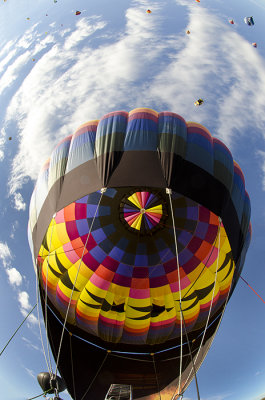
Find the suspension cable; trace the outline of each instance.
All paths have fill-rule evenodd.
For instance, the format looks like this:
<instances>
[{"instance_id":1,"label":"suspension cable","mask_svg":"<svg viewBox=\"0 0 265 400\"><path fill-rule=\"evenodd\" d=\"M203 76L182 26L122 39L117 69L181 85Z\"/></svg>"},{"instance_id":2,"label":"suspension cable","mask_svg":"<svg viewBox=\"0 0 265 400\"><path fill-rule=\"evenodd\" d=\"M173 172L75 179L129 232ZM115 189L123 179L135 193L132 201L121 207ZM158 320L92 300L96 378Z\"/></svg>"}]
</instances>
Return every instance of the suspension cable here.
<instances>
[{"instance_id":1,"label":"suspension cable","mask_svg":"<svg viewBox=\"0 0 265 400\"><path fill-rule=\"evenodd\" d=\"M220 250L218 251L215 275L215 278L211 302L207 318L206 323L201 341L199 348L196 355L194 359L194 369L196 370L195 366L200 352L203 344L206 333L208 326L212 309L214 297L215 289L217 280L217 276L219 265L219 258ZM220 237L221 223L221 219L219 216L219 222L217 235L218 237L218 249L220 249ZM184 388L192 372L192 368L184 384ZM195 375L196 377L196 372Z\"/></svg>"},{"instance_id":2,"label":"suspension cable","mask_svg":"<svg viewBox=\"0 0 265 400\"><path fill-rule=\"evenodd\" d=\"M157 373L156 366L155 362L154 353L150 353L150 354L152 357L153 364L155 373L156 380L157 386L157 388L159 395L160 400L161 400L161 394L159 384Z\"/></svg>"},{"instance_id":3,"label":"suspension cable","mask_svg":"<svg viewBox=\"0 0 265 400\"><path fill-rule=\"evenodd\" d=\"M169 196L170 205L173 227L175 246L176 257L177 265L178 276L179 296L179 302L180 310L182 310L181 293L181 288L180 271L179 264L178 249L176 233L175 221L173 209L172 201L171 197L172 191L169 187L168 189L167 187L166 192ZM180 312L180 332L181 336L180 351L180 366L179 377L178 390L178 394L180 394L180 390L182 373L182 366L183 350L183 346L182 319L182 312Z\"/></svg>"},{"instance_id":4,"label":"suspension cable","mask_svg":"<svg viewBox=\"0 0 265 400\"><path fill-rule=\"evenodd\" d=\"M42 396L44 396L46 399L46 396L45 395L49 393L50 390L46 391L34 397L32 397L26 400L33 400Z\"/></svg>"},{"instance_id":5,"label":"suspension cable","mask_svg":"<svg viewBox=\"0 0 265 400\"><path fill-rule=\"evenodd\" d=\"M57 373L59 361L61 350L64 333L67 320L68 316L75 287L81 266L83 257L85 253L86 248L93 226L96 217L98 212L99 206L101 202L103 195L106 191L107 189L102 187L101 191L101 195L92 221L91 224L83 250L82 254L77 271L70 296L66 313L62 330L59 346L57 357L55 373L55 378L57 375Z\"/></svg>"},{"instance_id":6,"label":"suspension cable","mask_svg":"<svg viewBox=\"0 0 265 400\"><path fill-rule=\"evenodd\" d=\"M46 352L43 340L43 336L41 326L41 322L39 306L39 296L38 287L40 279L41 268L38 269L37 263L37 259L35 260L36 266L36 298L37 304L36 302L37 308L37 313L39 330L42 349L44 356L47 368L49 372L49 373L51 377L52 372L50 369L50 368L46 354ZM46 330L45 331L46 333Z\"/></svg>"},{"instance_id":7,"label":"suspension cable","mask_svg":"<svg viewBox=\"0 0 265 400\"><path fill-rule=\"evenodd\" d=\"M73 386L74 396L74 400L76 400L75 382L74 371L73 361L72 348L72 334L70 331L69 333L70 348L71 362L72 378Z\"/></svg>"},{"instance_id":8,"label":"suspension cable","mask_svg":"<svg viewBox=\"0 0 265 400\"><path fill-rule=\"evenodd\" d=\"M108 356L111 352L111 350L107 350L107 352L104 359L103 360L98 370L88 387L88 388L82 397L81 400L83 400L86 395L90 389L99 373L103 366Z\"/></svg>"},{"instance_id":9,"label":"suspension cable","mask_svg":"<svg viewBox=\"0 0 265 400\"><path fill-rule=\"evenodd\" d=\"M45 294L45 308L44 306L45 314L45 321L46 339L46 343L47 347L48 357L50 368L50 376L52 377L53 372L50 354L50 351L48 339L48 327L47 308L47 299L48 293L47 295L48 289L48 278L49 264L49 260L51 247L53 232L55 224L55 218L56 214L54 214L53 217L53 223L51 233L49 249L47 261L46 275Z\"/></svg>"},{"instance_id":10,"label":"suspension cable","mask_svg":"<svg viewBox=\"0 0 265 400\"><path fill-rule=\"evenodd\" d=\"M265 302L261 296L257 293L247 281L240 275L240 277L251 290L261 299L264 304L265 304Z\"/></svg>"},{"instance_id":11,"label":"suspension cable","mask_svg":"<svg viewBox=\"0 0 265 400\"><path fill-rule=\"evenodd\" d=\"M6 348L14 337L19 330L30 315L34 310L37 305L38 304L35 304L28 314L26 316L24 319L15 331L6 344L2 350L0 354L0 356L2 355Z\"/></svg>"}]
</instances>

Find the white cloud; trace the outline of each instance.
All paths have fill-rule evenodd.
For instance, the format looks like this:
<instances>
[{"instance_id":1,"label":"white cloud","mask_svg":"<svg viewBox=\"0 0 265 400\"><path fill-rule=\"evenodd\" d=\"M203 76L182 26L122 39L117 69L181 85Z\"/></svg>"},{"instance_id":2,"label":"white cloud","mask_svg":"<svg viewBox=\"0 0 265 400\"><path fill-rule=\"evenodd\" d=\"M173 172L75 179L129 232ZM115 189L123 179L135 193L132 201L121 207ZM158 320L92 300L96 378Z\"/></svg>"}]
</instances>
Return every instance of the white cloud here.
<instances>
[{"instance_id":1,"label":"white cloud","mask_svg":"<svg viewBox=\"0 0 265 400\"><path fill-rule=\"evenodd\" d=\"M9 266L11 262L12 258L12 256L9 248L7 244L7 243L0 242L0 259L2 263L5 268Z\"/></svg>"},{"instance_id":2,"label":"white cloud","mask_svg":"<svg viewBox=\"0 0 265 400\"><path fill-rule=\"evenodd\" d=\"M22 291L20 292L19 293L18 298L21 308L25 310L26 311L30 311L30 310L32 307L29 302L29 294L27 292L23 291Z\"/></svg>"},{"instance_id":3,"label":"white cloud","mask_svg":"<svg viewBox=\"0 0 265 400\"><path fill-rule=\"evenodd\" d=\"M262 185L263 190L265 191L265 152L260 150L257 153L258 158L259 156L260 162L260 167L263 174Z\"/></svg>"},{"instance_id":4,"label":"white cloud","mask_svg":"<svg viewBox=\"0 0 265 400\"><path fill-rule=\"evenodd\" d=\"M161 73L155 77L151 91L151 95L163 103L168 104L170 109L176 109L176 103L178 112L186 118L197 121L205 125L215 126L215 130L212 134L217 135L230 146L239 139L246 127L259 130L259 135L265 137L263 126L265 122L265 92L256 88L265 86L265 62L253 46L236 32L234 28L229 24L225 18L221 19L200 6L200 8L195 7L186 1L182 0L177 2L188 6L189 12L189 21L187 27L191 30L191 34L186 36L184 46L172 56L172 60ZM190 109L192 102L200 97L204 99L206 104L202 107Z\"/></svg>"},{"instance_id":5,"label":"white cloud","mask_svg":"<svg viewBox=\"0 0 265 400\"><path fill-rule=\"evenodd\" d=\"M7 268L6 270L6 274L7 272L9 282L11 285L12 286L20 286L22 284L22 280L23 280L22 276L19 271L15 268L14 267L12 268Z\"/></svg>"},{"instance_id":6,"label":"white cloud","mask_svg":"<svg viewBox=\"0 0 265 400\"><path fill-rule=\"evenodd\" d=\"M24 368L30 377L31 375L32 379L33 377L35 381L36 378L36 375L33 370L30 369L26 367L24 367Z\"/></svg>"},{"instance_id":7,"label":"white cloud","mask_svg":"<svg viewBox=\"0 0 265 400\"><path fill-rule=\"evenodd\" d=\"M8 107L4 128L7 129L9 122L16 121L19 141L19 147L13 161L10 184L10 193L16 193L23 185L28 177L35 179L41 166L49 156L54 145L63 137L73 133L78 126L88 120L100 118L105 113L115 109L130 109L140 106L150 106L159 110L170 109L182 115L186 119L195 121L214 128L212 134L217 135L229 145L233 145L249 127L256 130L256 135L265 136L262 127L265 121L265 93L255 87L265 87L265 64L257 50L236 32L236 27L230 25L225 17L218 17L205 9L202 4L198 7L186 0L180 0L175 3L186 7L188 14L188 25L176 35L164 35L161 41L161 31L163 23L163 8L157 4L152 7L154 11L151 18L146 12L146 3L138 1L126 11L124 30L115 32L101 17L83 18L77 22L74 31L64 30L63 36L53 44L53 38L47 40L47 45L13 97ZM33 27L20 42L20 46L28 50L37 31L37 27ZM193 107L193 101L200 97L204 98L206 104L199 108ZM101 39L97 48L92 48L94 36ZM36 50L43 45L39 35ZM190 36L184 33L188 27L191 31Z\"/></svg>"},{"instance_id":8,"label":"white cloud","mask_svg":"<svg viewBox=\"0 0 265 400\"><path fill-rule=\"evenodd\" d=\"M18 220L15 220L11 225L11 231L10 238L13 239L15 238L15 233L19 225L19 224Z\"/></svg>"},{"instance_id":9,"label":"white cloud","mask_svg":"<svg viewBox=\"0 0 265 400\"><path fill-rule=\"evenodd\" d=\"M77 29L70 34L67 38L64 44L64 50L68 50L74 47L78 46L79 43L85 39L86 39L95 32L104 28L106 24L105 22L99 20L99 21L95 20L94 24L88 24L86 18L82 18L82 19L78 21L76 25Z\"/></svg>"},{"instance_id":10,"label":"white cloud","mask_svg":"<svg viewBox=\"0 0 265 400\"><path fill-rule=\"evenodd\" d=\"M16 58L14 62L8 66L5 72L2 76L0 80L0 95L3 93L6 88L10 87L10 86L18 77L20 73L21 69L30 58L30 52L28 51L22 54Z\"/></svg>"},{"instance_id":11,"label":"white cloud","mask_svg":"<svg viewBox=\"0 0 265 400\"><path fill-rule=\"evenodd\" d=\"M21 194L22 193L16 192L13 195L14 204L14 208L19 211L25 211L26 207L26 203L25 203Z\"/></svg>"},{"instance_id":12,"label":"white cloud","mask_svg":"<svg viewBox=\"0 0 265 400\"><path fill-rule=\"evenodd\" d=\"M42 352L42 349L38 346L28 339L24 337L22 337L22 340L26 343L27 347L31 348L38 351Z\"/></svg>"},{"instance_id":13,"label":"white cloud","mask_svg":"<svg viewBox=\"0 0 265 400\"><path fill-rule=\"evenodd\" d=\"M18 299L20 306L20 310L23 316L26 317L32 308L32 306L29 301L29 294L25 291L20 291L18 295ZM28 322L33 324L37 324L38 322L38 321L34 314L31 314L28 318Z\"/></svg>"},{"instance_id":14,"label":"white cloud","mask_svg":"<svg viewBox=\"0 0 265 400\"><path fill-rule=\"evenodd\" d=\"M13 98L8 109L6 124L13 118L17 120L20 139L19 151L13 162L12 178L10 184L10 192L13 193L22 186L26 175L35 179L41 165L48 157L54 144L64 136L73 132L82 123L88 119L94 119L109 111L119 103L127 101L129 91L134 99L139 97L138 91L132 84L136 79L140 79L143 72L148 76L148 69L162 49L158 39L154 34L156 18L147 19L144 10L131 8L126 12L127 24L125 33L117 38L107 38L107 43L95 49L91 48L89 40L85 40L83 50L79 49L76 44L82 38L89 38L94 32L100 32L106 23L98 18L93 18L78 22L75 32L67 35L64 40L60 41L44 54L24 80L22 85ZM120 94L117 98L117 89Z\"/></svg>"}]
</instances>

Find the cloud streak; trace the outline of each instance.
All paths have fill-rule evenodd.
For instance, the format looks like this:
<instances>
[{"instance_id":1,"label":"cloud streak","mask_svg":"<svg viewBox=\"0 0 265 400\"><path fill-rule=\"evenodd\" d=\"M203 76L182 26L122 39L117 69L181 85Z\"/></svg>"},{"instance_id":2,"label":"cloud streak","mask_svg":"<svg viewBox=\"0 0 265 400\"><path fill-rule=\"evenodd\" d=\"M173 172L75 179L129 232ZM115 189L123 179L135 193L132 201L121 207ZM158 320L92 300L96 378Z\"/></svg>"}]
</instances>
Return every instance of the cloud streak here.
<instances>
[{"instance_id":1,"label":"cloud streak","mask_svg":"<svg viewBox=\"0 0 265 400\"><path fill-rule=\"evenodd\" d=\"M18 299L20 306L20 310L23 316L26 317L32 308L32 306L29 301L29 295L26 291L22 291L18 293ZM34 325L38 323L38 321L35 315L31 314L28 318L28 321Z\"/></svg>"},{"instance_id":2,"label":"cloud streak","mask_svg":"<svg viewBox=\"0 0 265 400\"><path fill-rule=\"evenodd\" d=\"M265 65L257 50L236 32L236 28L204 8L183 0L178 0L175 4L186 8L188 24L183 31L161 37L161 32L165 19L162 3L154 3L152 16L146 15L146 3L136 1L126 11L123 28L117 31L99 16L81 18L71 30L55 31L44 40L38 32L38 26L33 27L19 42L20 50L24 47L25 53L20 54L21 60L28 54L29 49L39 51L39 56L34 66L25 75L23 81L12 98L7 109L4 129L7 133L9 125L16 122L19 140L19 148L12 165L10 184L10 194L19 193L14 199L15 208L23 210L25 206L19 190L28 178L35 179L42 164L48 157L54 145L63 137L73 133L80 124L90 119L96 119L114 109L130 109L140 106L150 106L159 110L169 109L179 113L189 120L195 120L211 128L212 132L233 147L250 125L261 137L265 135L261 128L265 122L265 93L255 88L265 86ZM4 81L12 83L19 72L20 61L14 61ZM198 109L193 106L193 101L200 97L205 98L205 105ZM190 35L185 34L186 27L192 31ZM35 35L39 42L34 44Z\"/></svg>"}]
</instances>

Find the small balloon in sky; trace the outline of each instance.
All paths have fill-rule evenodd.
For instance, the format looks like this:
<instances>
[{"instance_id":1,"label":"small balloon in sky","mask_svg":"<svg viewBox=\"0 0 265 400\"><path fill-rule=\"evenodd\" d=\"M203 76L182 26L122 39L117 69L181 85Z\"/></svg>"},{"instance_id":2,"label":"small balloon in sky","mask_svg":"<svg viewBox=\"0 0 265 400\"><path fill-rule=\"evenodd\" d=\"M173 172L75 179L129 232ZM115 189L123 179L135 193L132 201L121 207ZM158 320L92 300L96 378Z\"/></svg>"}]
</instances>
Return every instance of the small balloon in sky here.
<instances>
[{"instance_id":1,"label":"small balloon in sky","mask_svg":"<svg viewBox=\"0 0 265 400\"><path fill-rule=\"evenodd\" d=\"M255 41L254 43L253 41L252 46L256 48L257 47L257 43Z\"/></svg>"},{"instance_id":2,"label":"small balloon in sky","mask_svg":"<svg viewBox=\"0 0 265 400\"><path fill-rule=\"evenodd\" d=\"M33 63L36 59L34 58L32 58Z\"/></svg>"},{"instance_id":3,"label":"small balloon in sky","mask_svg":"<svg viewBox=\"0 0 265 400\"><path fill-rule=\"evenodd\" d=\"M200 3L200 0L194 0L198 3Z\"/></svg>"},{"instance_id":4,"label":"small balloon in sky","mask_svg":"<svg viewBox=\"0 0 265 400\"><path fill-rule=\"evenodd\" d=\"M57 0L54 0L54 3L57 3Z\"/></svg>"},{"instance_id":5,"label":"small balloon in sky","mask_svg":"<svg viewBox=\"0 0 265 400\"><path fill-rule=\"evenodd\" d=\"M10 142L12 139L11 135L8 139L9 139ZM3 0L5 1L7 0Z\"/></svg>"},{"instance_id":6,"label":"small balloon in sky","mask_svg":"<svg viewBox=\"0 0 265 400\"><path fill-rule=\"evenodd\" d=\"M149 8L148 10L147 8L146 13L150 14L152 12Z\"/></svg>"},{"instance_id":7,"label":"small balloon in sky","mask_svg":"<svg viewBox=\"0 0 265 400\"><path fill-rule=\"evenodd\" d=\"M190 30L187 30L186 33L187 34L189 35L190 34Z\"/></svg>"},{"instance_id":8,"label":"small balloon in sky","mask_svg":"<svg viewBox=\"0 0 265 400\"><path fill-rule=\"evenodd\" d=\"M232 19L230 20L229 21L230 24L234 24L234 20Z\"/></svg>"},{"instance_id":9,"label":"small balloon in sky","mask_svg":"<svg viewBox=\"0 0 265 400\"><path fill-rule=\"evenodd\" d=\"M30 17L25 18L28 20L30 20Z\"/></svg>"},{"instance_id":10,"label":"small balloon in sky","mask_svg":"<svg viewBox=\"0 0 265 400\"><path fill-rule=\"evenodd\" d=\"M194 102L194 105L197 106L201 106L204 102L204 100L200 98Z\"/></svg>"},{"instance_id":11,"label":"small balloon in sky","mask_svg":"<svg viewBox=\"0 0 265 400\"><path fill-rule=\"evenodd\" d=\"M252 26L254 25L254 21L253 16L249 17L245 17L244 20L244 21L247 25Z\"/></svg>"},{"instance_id":12,"label":"small balloon in sky","mask_svg":"<svg viewBox=\"0 0 265 400\"><path fill-rule=\"evenodd\" d=\"M75 15L80 15L81 13L81 11L76 11Z\"/></svg>"}]
</instances>

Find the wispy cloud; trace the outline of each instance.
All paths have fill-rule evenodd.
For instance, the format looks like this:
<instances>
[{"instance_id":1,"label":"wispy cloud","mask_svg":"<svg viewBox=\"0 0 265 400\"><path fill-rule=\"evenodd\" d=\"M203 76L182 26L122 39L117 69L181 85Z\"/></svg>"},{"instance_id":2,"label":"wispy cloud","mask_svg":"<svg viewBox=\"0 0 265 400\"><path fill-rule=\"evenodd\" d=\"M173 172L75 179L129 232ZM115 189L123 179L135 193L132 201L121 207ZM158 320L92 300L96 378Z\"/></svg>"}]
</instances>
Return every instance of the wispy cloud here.
<instances>
[{"instance_id":1,"label":"wispy cloud","mask_svg":"<svg viewBox=\"0 0 265 400\"><path fill-rule=\"evenodd\" d=\"M22 337L22 339L26 344L26 346L35 350L38 351L42 352L42 349L38 346L36 344L32 343L33 342L25 337Z\"/></svg>"},{"instance_id":2,"label":"wispy cloud","mask_svg":"<svg viewBox=\"0 0 265 400\"><path fill-rule=\"evenodd\" d=\"M33 370L28 368L24 366L25 371L29 374L28 375L35 379L36 379L36 372L35 374Z\"/></svg>"},{"instance_id":3,"label":"wispy cloud","mask_svg":"<svg viewBox=\"0 0 265 400\"><path fill-rule=\"evenodd\" d=\"M0 261L1 261L3 266L6 267L10 265L12 258L11 252L7 244L7 243L0 242Z\"/></svg>"},{"instance_id":4,"label":"wispy cloud","mask_svg":"<svg viewBox=\"0 0 265 400\"><path fill-rule=\"evenodd\" d=\"M18 295L18 299L20 306L20 310L23 316L26 317L32 308L32 306L29 301L29 294L25 291L20 291ZM38 321L34 314L32 314L28 317L28 321L33 324L37 324L38 322Z\"/></svg>"},{"instance_id":5,"label":"wispy cloud","mask_svg":"<svg viewBox=\"0 0 265 400\"><path fill-rule=\"evenodd\" d=\"M19 224L18 220L15 220L11 225L11 229L10 238L13 239L15 238L15 233L19 225Z\"/></svg>"},{"instance_id":6,"label":"wispy cloud","mask_svg":"<svg viewBox=\"0 0 265 400\"><path fill-rule=\"evenodd\" d=\"M260 167L263 174L262 183L263 190L265 191L265 151L259 150L258 152L257 150L257 155L260 161Z\"/></svg>"},{"instance_id":7,"label":"wispy cloud","mask_svg":"<svg viewBox=\"0 0 265 400\"><path fill-rule=\"evenodd\" d=\"M14 267L12 268L7 268L6 271L10 285L13 286L17 287L21 285L23 280L22 276L19 271L15 268Z\"/></svg>"},{"instance_id":8,"label":"wispy cloud","mask_svg":"<svg viewBox=\"0 0 265 400\"><path fill-rule=\"evenodd\" d=\"M21 211L25 211L26 207L26 204L23 198L21 193L17 192L16 191L13 195L14 207L16 210Z\"/></svg>"},{"instance_id":9,"label":"wispy cloud","mask_svg":"<svg viewBox=\"0 0 265 400\"><path fill-rule=\"evenodd\" d=\"M23 282L23 278L20 272L16 268L11 266L12 260L12 256L11 251L7 243L0 242L0 260L2 264L7 275L8 281L11 286L16 289L21 286ZM32 306L29 301L29 294L23 290L18 290L18 298L19 308L22 315L26 317L32 308ZM34 314L31 314L28 319L29 324L36 324L38 321Z\"/></svg>"},{"instance_id":10,"label":"wispy cloud","mask_svg":"<svg viewBox=\"0 0 265 400\"><path fill-rule=\"evenodd\" d=\"M16 122L19 140L19 149L13 161L10 184L10 193L17 193L29 177L35 179L42 163L47 159L54 145L63 137L72 133L82 123L90 119L95 119L114 109L130 109L140 106L150 106L159 110L170 109L182 115L189 120L195 120L205 125L213 127L212 133L223 139L228 145L232 145L241 138L247 127L255 130L255 134L264 137L264 130L261 129L265 121L265 92L255 88L265 86L265 63L257 50L241 36L237 32L235 26L231 26L225 17L218 17L203 7L186 0L178 0L175 7L186 7L188 25L179 33L160 36L164 21L162 4L154 3L152 17L146 14L146 3L142 1L134 1L126 11L123 28L115 32L102 17L97 16L79 19L73 30L62 30L45 39L38 35L38 26L33 27L20 42L20 50L24 45L25 53L38 47L42 49L34 66L24 76L23 81L10 102L6 115L4 129L7 130L10 123ZM6 77L6 82L11 81L15 74L19 73L18 62L10 65L10 75ZM204 98L205 105L199 108L193 107L193 101L200 97ZM186 27L190 29L191 35L185 35ZM33 45L35 34L38 39L38 44ZM17 202L17 207L23 207L22 203ZM93 38L98 45L94 46Z\"/></svg>"}]
</instances>

